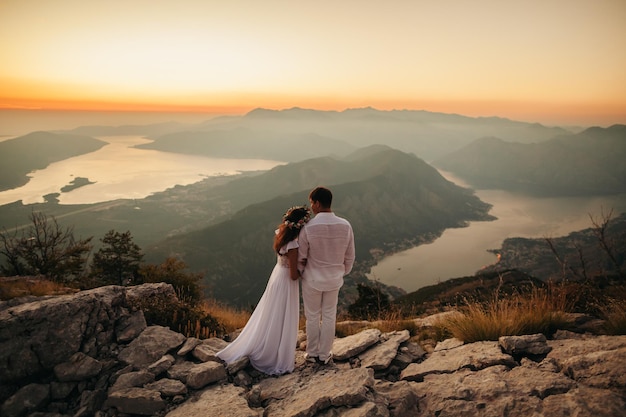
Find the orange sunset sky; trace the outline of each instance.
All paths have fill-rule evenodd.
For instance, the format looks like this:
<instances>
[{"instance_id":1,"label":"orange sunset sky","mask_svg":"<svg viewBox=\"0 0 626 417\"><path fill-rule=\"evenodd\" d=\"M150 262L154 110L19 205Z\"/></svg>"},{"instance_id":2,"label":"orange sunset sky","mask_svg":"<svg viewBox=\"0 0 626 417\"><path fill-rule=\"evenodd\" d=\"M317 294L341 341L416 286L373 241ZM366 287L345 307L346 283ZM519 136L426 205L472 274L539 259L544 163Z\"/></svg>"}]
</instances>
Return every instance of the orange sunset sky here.
<instances>
[{"instance_id":1,"label":"orange sunset sky","mask_svg":"<svg viewBox=\"0 0 626 417\"><path fill-rule=\"evenodd\" d=\"M279 109L297 106L325 110L371 106L380 109L414 109L478 116L496 116L547 124L609 125L626 122L626 0L384 0L285 1L269 0L0 0L0 109L44 109L186 111L216 113L243 113L257 107Z\"/></svg>"}]
</instances>

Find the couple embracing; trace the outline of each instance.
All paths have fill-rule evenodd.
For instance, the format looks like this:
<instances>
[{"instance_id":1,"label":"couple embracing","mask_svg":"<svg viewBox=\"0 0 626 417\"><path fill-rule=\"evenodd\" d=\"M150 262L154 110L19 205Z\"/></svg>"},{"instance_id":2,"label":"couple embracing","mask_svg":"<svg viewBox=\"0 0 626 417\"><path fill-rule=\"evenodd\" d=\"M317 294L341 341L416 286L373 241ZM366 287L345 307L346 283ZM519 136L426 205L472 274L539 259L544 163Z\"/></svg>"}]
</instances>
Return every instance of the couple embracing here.
<instances>
[{"instance_id":1,"label":"couple embracing","mask_svg":"<svg viewBox=\"0 0 626 417\"><path fill-rule=\"evenodd\" d=\"M237 338L216 355L228 364L247 356L255 369L270 375L277 375L292 372L294 368L299 319L299 279L301 278L303 303L306 320L306 332L307 338L306 361L324 364L331 362L339 291L343 283L343 277L351 271L355 258L355 251L353 231L349 221L335 215L331 210L332 194L328 188L318 187L309 192L310 209L305 206L292 207L285 214L276 232L273 247L277 254L277 262L271 274L265 291L249 320ZM311 209L315 216L311 220Z\"/></svg>"}]
</instances>

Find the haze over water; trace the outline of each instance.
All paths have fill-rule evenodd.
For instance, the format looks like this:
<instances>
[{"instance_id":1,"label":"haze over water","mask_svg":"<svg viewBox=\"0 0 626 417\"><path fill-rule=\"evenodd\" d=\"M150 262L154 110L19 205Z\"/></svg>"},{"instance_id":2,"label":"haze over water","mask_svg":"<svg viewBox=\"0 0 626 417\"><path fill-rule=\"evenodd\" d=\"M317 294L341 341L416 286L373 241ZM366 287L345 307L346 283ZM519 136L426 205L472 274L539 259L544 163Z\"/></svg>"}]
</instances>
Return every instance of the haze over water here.
<instances>
[{"instance_id":1,"label":"haze over water","mask_svg":"<svg viewBox=\"0 0 626 417\"><path fill-rule=\"evenodd\" d=\"M393 255L384 259L374 267L368 277L389 285L397 286L409 292L453 278L473 275L482 268L497 261L496 256L487 249L499 249L506 238L516 237L537 238L566 236L571 232L591 227L590 215L597 219L613 208L613 216L626 211L626 194L594 197L536 197L500 190L477 190L476 194L481 200L493 205L490 213L499 219L491 222L471 222L469 227L445 230L442 235L432 243L419 246ZM448 179L462 186L468 186L459 179L446 172L440 172Z\"/></svg>"},{"instance_id":2,"label":"haze over water","mask_svg":"<svg viewBox=\"0 0 626 417\"><path fill-rule=\"evenodd\" d=\"M69 184L76 177L88 178L93 183L61 194L58 201L62 204L88 204L119 199L144 198L154 193L179 185L187 185L198 182L207 177L223 175L231 175L246 171L267 170L283 163L276 161L249 159L228 159L179 154L152 150L132 148L136 145L150 142L150 140L139 136L98 137L109 143L97 151L71 158L51 164L44 169L32 172L30 181L24 186L14 189L0 192L0 205L22 200L23 204L44 203L43 196L52 193L59 193L61 188Z\"/></svg>"}]
</instances>

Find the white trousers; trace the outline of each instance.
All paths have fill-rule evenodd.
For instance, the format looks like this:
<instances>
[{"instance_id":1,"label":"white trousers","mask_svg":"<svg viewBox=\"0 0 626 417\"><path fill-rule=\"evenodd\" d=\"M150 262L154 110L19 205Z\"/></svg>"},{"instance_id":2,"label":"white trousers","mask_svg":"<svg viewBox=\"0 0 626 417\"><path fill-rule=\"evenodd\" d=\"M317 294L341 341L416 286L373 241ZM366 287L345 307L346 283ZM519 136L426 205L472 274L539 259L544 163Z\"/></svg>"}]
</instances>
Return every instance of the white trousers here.
<instances>
[{"instance_id":1,"label":"white trousers","mask_svg":"<svg viewBox=\"0 0 626 417\"><path fill-rule=\"evenodd\" d=\"M307 355L311 357L317 357L324 362L330 356L335 334L336 317L339 289L328 291L320 291L310 287L305 278L302 282L302 292L304 311L306 319L307 349Z\"/></svg>"}]
</instances>

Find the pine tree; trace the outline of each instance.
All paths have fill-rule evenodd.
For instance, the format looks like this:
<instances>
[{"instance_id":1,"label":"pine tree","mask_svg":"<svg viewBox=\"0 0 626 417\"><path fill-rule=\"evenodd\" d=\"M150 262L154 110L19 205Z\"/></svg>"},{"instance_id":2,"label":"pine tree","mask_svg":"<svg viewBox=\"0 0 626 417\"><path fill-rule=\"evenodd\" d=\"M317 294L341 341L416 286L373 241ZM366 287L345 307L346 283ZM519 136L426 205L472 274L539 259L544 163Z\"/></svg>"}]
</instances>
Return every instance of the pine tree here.
<instances>
[{"instance_id":1,"label":"pine tree","mask_svg":"<svg viewBox=\"0 0 626 417\"><path fill-rule=\"evenodd\" d=\"M139 246L134 243L130 230L122 233L111 230L100 241L104 244L94 255L92 266L92 276L105 284L126 285L140 284L139 273L140 264L144 256Z\"/></svg>"}]
</instances>

